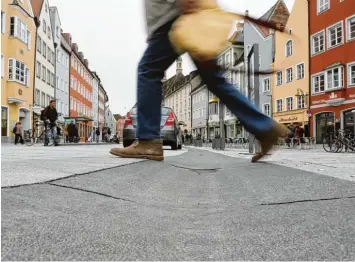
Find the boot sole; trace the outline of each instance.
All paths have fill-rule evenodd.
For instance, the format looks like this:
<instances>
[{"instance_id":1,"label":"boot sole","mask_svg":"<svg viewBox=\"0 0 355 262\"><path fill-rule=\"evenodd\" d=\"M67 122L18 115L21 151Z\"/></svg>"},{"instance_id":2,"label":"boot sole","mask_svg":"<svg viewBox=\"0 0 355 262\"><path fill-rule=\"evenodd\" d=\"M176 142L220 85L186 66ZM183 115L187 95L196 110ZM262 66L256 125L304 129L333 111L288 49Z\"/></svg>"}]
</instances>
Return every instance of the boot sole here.
<instances>
[{"instance_id":1,"label":"boot sole","mask_svg":"<svg viewBox=\"0 0 355 262\"><path fill-rule=\"evenodd\" d=\"M117 153L110 151L110 154L123 158L132 158L145 159L157 161L162 161L164 160L164 156L145 155L128 155Z\"/></svg>"}]
</instances>

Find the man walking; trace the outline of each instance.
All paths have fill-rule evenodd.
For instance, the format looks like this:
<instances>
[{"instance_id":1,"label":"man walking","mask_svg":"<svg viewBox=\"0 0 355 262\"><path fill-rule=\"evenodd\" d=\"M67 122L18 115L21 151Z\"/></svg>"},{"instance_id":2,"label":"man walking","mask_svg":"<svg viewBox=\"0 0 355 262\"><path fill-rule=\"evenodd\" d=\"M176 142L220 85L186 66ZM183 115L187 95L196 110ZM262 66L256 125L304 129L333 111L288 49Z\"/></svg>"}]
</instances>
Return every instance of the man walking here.
<instances>
[{"instance_id":1,"label":"man walking","mask_svg":"<svg viewBox=\"0 0 355 262\"><path fill-rule=\"evenodd\" d=\"M198 9L202 0L163 0L159 1L149 0L145 0L146 21L148 32L148 46L138 66L137 109L137 119L138 123L137 134L137 141L127 148L115 148L110 151L111 154L122 157L133 158L143 158L162 161L164 157L162 143L160 139L161 106L162 94L162 80L165 72L168 68L179 56L173 48L168 35L173 23L181 13L187 13ZM267 153L277 141L279 137L286 135L288 131L283 127L261 112L231 84L226 81L223 76L223 72L220 70L215 61L202 62L198 61L194 61L196 66L203 81L211 92L217 96L232 112L240 121L250 133L254 134L261 144L261 152L257 153L252 159L253 163L258 160L267 154Z\"/></svg>"},{"instance_id":2,"label":"man walking","mask_svg":"<svg viewBox=\"0 0 355 262\"><path fill-rule=\"evenodd\" d=\"M55 146L58 146L57 132L56 123L58 116L57 109L56 111L55 104L55 100L51 100L49 106L46 107L43 112L43 117L45 124L46 135L45 136L45 144L43 145L47 146L49 142L49 138L52 136L53 137Z\"/></svg>"},{"instance_id":3,"label":"man walking","mask_svg":"<svg viewBox=\"0 0 355 262\"><path fill-rule=\"evenodd\" d=\"M14 131L15 135L15 144L16 146L19 141L22 144L24 144L23 135L23 128L21 124L21 122L17 122L13 131Z\"/></svg>"}]
</instances>

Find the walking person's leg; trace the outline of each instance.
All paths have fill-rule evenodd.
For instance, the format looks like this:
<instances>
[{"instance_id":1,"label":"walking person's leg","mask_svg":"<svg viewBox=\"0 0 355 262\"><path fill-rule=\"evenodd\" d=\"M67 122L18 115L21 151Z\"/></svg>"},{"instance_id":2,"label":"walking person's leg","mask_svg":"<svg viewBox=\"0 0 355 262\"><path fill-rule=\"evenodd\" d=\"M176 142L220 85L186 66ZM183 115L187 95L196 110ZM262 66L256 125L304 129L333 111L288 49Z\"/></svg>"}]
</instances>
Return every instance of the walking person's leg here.
<instances>
[{"instance_id":1,"label":"walking person's leg","mask_svg":"<svg viewBox=\"0 0 355 262\"><path fill-rule=\"evenodd\" d=\"M160 138L161 105L162 99L162 80L166 69L177 59L178 55L172 47L168 37L172 22L171 22L158 29L149 41L148 46L138 66L137 107L137 122L138 120L137 136L138 140L129 147L123 148L116 148L111 150L111 154L123 157L146 158L154 160L164 160L162 144Z\"/></svg>"},{"instance_id":2,"label":"walking person's leg","mask_svg":"<svg viewBox=\"0 0 355 262\"><path fill-rule=\"evenodd\" d=\"M15 134L15 143L14 141L15 145L17 145L19 139L19 135L17 134Z\"/></svg>"},{"instance_id":3,"label":"walking person's leg","mask_svg":"<svg viewBox=\"0 0 355 262\"><path fill-rule=\"evenodd\" d=\"M272 119L264 114L242 94L237 90L235 86L227 82L223 76L223 72L214 61L204 62L203 63L195 61L196 66L202 79L206 84L209 90L214 94L230 109L232 113L238 117L243 126L259 140L261 144L261 152L255 155L252 160L254 162L263 157L272 147L277 141L279 137L286 135L288 133L287 129L277 123Z\"/></svg>"}]
</instances>

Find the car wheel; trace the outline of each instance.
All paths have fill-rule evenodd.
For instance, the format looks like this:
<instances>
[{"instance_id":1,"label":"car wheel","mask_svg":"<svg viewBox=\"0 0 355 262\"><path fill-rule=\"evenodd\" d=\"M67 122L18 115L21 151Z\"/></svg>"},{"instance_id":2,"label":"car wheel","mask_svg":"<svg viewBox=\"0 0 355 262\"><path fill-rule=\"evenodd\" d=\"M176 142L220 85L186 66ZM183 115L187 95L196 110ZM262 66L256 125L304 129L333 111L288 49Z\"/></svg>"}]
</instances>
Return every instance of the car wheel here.
<instances>
[{"instance_id":1,"label":"car wheel","mask_svg":"<svg viewBox=\"0 0 355 262\"><path fill-rule=\"evenodd\" d=\"M175 141L174 142L171 146L171 150L177 150L178 148L178 143L179 142Z\"/></svg>"},{"instance_id":2,"label":"car wheel","mask_svg":"<svg viewBox=\"0 0 355 262\"><path fill-rule=\"evenodd\" d=\"M123 140L123 147L128 147L134 142L131 141Z\"/></svg>"}]
</instances>

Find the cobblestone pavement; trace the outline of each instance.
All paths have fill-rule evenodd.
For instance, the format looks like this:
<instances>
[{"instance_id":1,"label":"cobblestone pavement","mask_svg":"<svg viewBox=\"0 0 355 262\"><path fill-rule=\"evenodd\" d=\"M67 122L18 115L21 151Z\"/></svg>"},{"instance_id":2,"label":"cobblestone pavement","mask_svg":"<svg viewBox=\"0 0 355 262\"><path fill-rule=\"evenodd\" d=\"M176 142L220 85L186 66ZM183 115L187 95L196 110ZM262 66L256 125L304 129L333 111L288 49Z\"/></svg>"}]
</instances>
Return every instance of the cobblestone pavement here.
<instances>
[{"instance_id":1,"label":"cobblestone pavement","mask_svg":"<svg viewBox=\"0 0 355 262\"><path fill-rule=\"evenodd\" d=\"M272 154L264 158L262 162L265 162L290 167L296 169L335 177L346 180L355 181L355 153L331 153L325 152L321 146L317 146L317 148L308 150L302 149L275 149ZM202 147L193 147L202 150L206 150L215 153L222 154L226 156L238 158L251 159L252 155L245 149L232 149L228 148L225 150L213 150L212 148Z\"/></svg>"}]
</instances>

